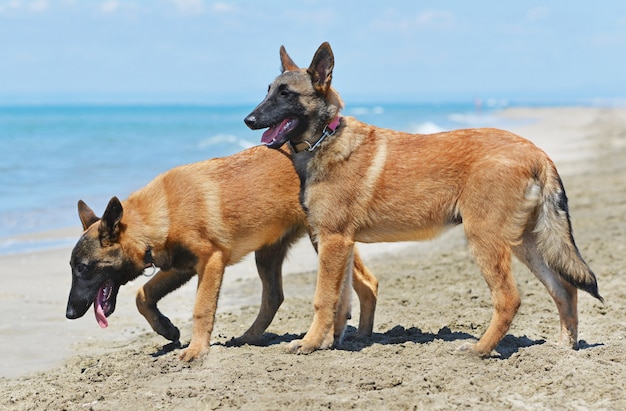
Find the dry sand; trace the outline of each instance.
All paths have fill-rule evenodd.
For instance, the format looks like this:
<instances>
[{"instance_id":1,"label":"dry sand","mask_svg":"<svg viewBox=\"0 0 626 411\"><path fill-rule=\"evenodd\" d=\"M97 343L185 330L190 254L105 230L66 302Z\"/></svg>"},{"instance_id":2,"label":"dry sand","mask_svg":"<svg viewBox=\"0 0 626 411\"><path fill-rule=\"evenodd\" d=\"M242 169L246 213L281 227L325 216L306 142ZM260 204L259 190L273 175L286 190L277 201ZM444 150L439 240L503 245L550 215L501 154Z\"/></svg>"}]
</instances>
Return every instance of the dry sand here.
<instances>
[{"instance_id":1,"label":"dry sand","mask_svg":"<svg viewBox=\"0 0 626 411\"><path fill-rule=\"evenodd\" d=\"M68 249L0 257L3 284L0 293L0 350L1 354L0 409L22 410L217 409L454 409L458 408L626 410L626 110L594 108L555 108L547 109L513 109L501 113L506 118L525 121L513 130L542 146L559 166L569 198L575 236L582 254L597 274L604 305L581 292L579 300L581 350L573 351L555 345L559 327L555 305L537 279L516 261L514 268L523 304L510 330L491 358L481 359L454 352L457 346L482 334L492 313L488 290L465 246L462 229L457 228L428 243L360 246L363 256L381 283L373 338L360 340L353 335L359 307L355 304L346 342L339 348L301 356L284 353L284 344L306 332L311 320L316 261L311 248L304 242L292 253L284 281L286 300L268 331L265 346L229 347L226 342L242 333L256 316L261 289L250 259L227 270L210 354L205 359L188 365L177 360L178 350L167 350L166 341L151 331L134 307L134 292L143 280L122 288L108 329L100 331L90 313L75 322L63 319L70 278ZM181 328L183 342L189 340L194 283L164 298L160 308ZM49 236L78 236L78 229Z\"/></svg>"}]
</instances>

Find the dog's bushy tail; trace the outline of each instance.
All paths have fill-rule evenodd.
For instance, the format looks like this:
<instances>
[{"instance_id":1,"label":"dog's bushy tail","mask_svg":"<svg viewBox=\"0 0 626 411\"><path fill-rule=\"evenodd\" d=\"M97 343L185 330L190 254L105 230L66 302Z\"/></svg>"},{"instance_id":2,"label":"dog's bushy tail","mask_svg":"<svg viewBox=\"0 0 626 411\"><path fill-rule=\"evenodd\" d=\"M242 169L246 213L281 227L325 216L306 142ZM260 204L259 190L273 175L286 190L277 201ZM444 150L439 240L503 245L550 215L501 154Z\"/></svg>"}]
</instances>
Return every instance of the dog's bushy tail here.
<instances>
[{"instance_id":1,"label":"dog's bushy tail","mask_svg":"<svg viewBox=\"0 0 626 411\"><path fill-rule=\"evenodd\" d=\"M538 249L547 265L569 283L582 290L586 291L599 300L604 301L598 291L596 276L583 259L574 241L568 207L568 200L561 180L553 163L549 159L540 177L542 189L534 232L537 242Z\"/></svg>"}]
</instances>

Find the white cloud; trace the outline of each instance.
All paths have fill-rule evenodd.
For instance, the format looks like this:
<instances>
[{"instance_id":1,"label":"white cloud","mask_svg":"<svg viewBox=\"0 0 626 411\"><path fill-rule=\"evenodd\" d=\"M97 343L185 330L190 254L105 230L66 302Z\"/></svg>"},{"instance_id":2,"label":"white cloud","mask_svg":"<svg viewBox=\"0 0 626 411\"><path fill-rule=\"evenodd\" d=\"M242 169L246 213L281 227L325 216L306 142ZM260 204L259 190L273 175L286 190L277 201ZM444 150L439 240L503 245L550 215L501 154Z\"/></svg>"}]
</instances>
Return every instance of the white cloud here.
<instances>
[{"instance_id":1,"label":"white cloud","mask_svg":"<svg viewBox=\"0 0 626 411\"><path fill-rule=\"evenodd\" d=\"M550 13L549 9L543 6L538 6L528 10L526 13L526 19L530 21L536 21L544 19L550 15Z\"/></svg>"},{"instance_id":2,"label":"white cloud","mask_svg":"<svg viewBox=\"0 0 626 411\"><path fill-rule=\"evenodd\" d=\"M29 9L34 12L41 12L45 11L48 7L48 3L47 0L38 0L31 2L29 5Z\"/></svg>"},{"instance_id":3,"label":"white cloud","mask_svg":"<svg viewBox=\"0 0 626 411\"><path fill-rule=\"evenodd\" d=\"M15 0L9 0L11 1L0 2L0 14L18 11L35 12L41 12L45 11L48 7L48 0L34 0L29 1Z\"/></svg>"},{"instance_id":4,"label":"white cloud","mask_svg":"<svg viewBox=\"0 0 626 411\"><path fill-rule=\"evenodd\" d=\"M203 13L205 9L205 5L203 0L170 0L178 10L180 12L184 14L199 14Z\"/></svg>"},{"instance_id":5,"label":"white cloud","mask_svg":"<svg viewBox=\"0 0 626 411\"><path fill-rule=\"evenodd\" d=\"M117 11L119 9L120 5L118 1L114 0L108 0L100 4L100 10L106 13L113 13Z\"/></svg>"},{"instance_id":6,"label":"white cloud","mask_svg":"<svg viewBox=\"0 0 626 411\"><path fill-rule=\"evenodd\" d=\"M389 31L411 32L417 29L448 29L453 28L456 24L456 17L451 11L428 9L415 14L407 16L402 14L394 9L386 11L381 17L375 19L372 23L372 27Z\"/></svg>"},{"instance_id":7,"label":"white cloud","mask_svg":"<svg viewBox=\"0 0 626 411\"><path fill-rule=\"evenodd\" d=\"M3 13L10 12L21 8L23 3L19 0L12 0L4 3L0 3L0 14Z\"/></svg>"},{"instance_id":8,"label":"white cloud","mask_svg":"<svg viewBox=\"0 0 626 411\"><path fill-rule=\"evenodd\" d=\"M421 26L448 27L454 26L455 21L455 17L452 13L448 11L436 10L429 9L421 12L416 18L416 22Z\"/></svg>"},{"instance_id":9,"label":"white cloud","mask_svg":"<svg viewBox=\"0 0 626 411\"><path fill-rule=\"evenodd\" d=\"M237 7L231 4L220 2L216 2L218 3L213 3L212 8L213 11L221 13L227 13L232 12L237 10Z\"/></svg>"}]
</instances>

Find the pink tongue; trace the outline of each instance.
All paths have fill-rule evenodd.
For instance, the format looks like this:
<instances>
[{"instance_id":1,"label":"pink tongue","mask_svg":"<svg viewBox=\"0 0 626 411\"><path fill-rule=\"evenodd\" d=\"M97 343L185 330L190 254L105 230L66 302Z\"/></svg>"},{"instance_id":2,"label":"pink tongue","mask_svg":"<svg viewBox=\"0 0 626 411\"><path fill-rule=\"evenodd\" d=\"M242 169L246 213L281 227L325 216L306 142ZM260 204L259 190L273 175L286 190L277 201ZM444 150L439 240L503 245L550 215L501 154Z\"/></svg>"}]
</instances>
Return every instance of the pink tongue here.
<instances>
[{"instance_id":1,"label":"pink tongue","mask_svg":"<svg viewBox=\"0 0 626 411\"><path fill-rule=\"evenodd\" d=\"M269 144L277 138L280 133L291 120L289 118L284 120L279 124L271 127L263 133L261 141L262 143Z\"/></svg>"},{"instance_id":2,"label":"pink tongue","mask_svg":"<svg viewBox=\"0 0 626 411\"><path fill-rule=\"evenodd\" d=\"M266 130L262 135L262 137L261 142L267 144L272 142L277 136L279 131L280 125L275 125Z\"/></svg>"},{"instance_id":3,"label":"pink tongue","mask_svg":"<svg viewBox=\"0 0 626 411\"><path fill-rule=\"evenodd\" d=\"M104 328L108 327L108 321L104 313L102 305L103 295L103 291L104 290L100 289L94 302L94 310L96 319L100 327Z\"/></svg>"},{"instance_id":4,"label":"pink tongue","mask_svg":"<svg viewBox=\"0 0 626 411\"><path fill-rule=\"evenodd\" d=\"M101 305L96 304L95 306L94 304L96 320L101 328L105 328L108 327L108 322Z\"/></svg>"}]
</instances>

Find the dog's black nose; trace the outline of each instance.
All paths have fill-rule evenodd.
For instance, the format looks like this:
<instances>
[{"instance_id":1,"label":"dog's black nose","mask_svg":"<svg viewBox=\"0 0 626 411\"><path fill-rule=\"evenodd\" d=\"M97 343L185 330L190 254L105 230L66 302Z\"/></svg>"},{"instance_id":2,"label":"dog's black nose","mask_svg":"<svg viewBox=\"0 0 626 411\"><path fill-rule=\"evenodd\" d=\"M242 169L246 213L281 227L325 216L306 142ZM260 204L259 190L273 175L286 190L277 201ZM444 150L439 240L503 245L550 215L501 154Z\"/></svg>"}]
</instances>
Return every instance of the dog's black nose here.
<instances>
[{"instance_id":1,"label":"dog's black nose","mask_svg":"<svg viewBox=\"0 0 626 411\"><path fill-rule=\"evenodd\" d=\"M68 304L66 311L66 318L71 319L75 319L79 317L77 314L76 310L71 306Z\"/></svg>"},{"instance_id":2,"label":"dog's black nose","mask_svg":"<svg viewBox=\"0 0 626 411\"><path fill-rule=\"evenodd\" d=\"M252 114L251 114L244 119L245 124L250 128L253 128L257 120L255 116Z\"/></svg>"},{"instance_id":3,"label":"dog's black nose","mask_svg":"<svg viewBox=\"0 0 626 411\"><path fill-rule=\"evenodd\" d=\"M81 302L75 302L77 301L72 302L68 301L66 312L66 319L76 319L83 316L89 307L91 303L87 301Z\"/></svg>"}]
</instances>

